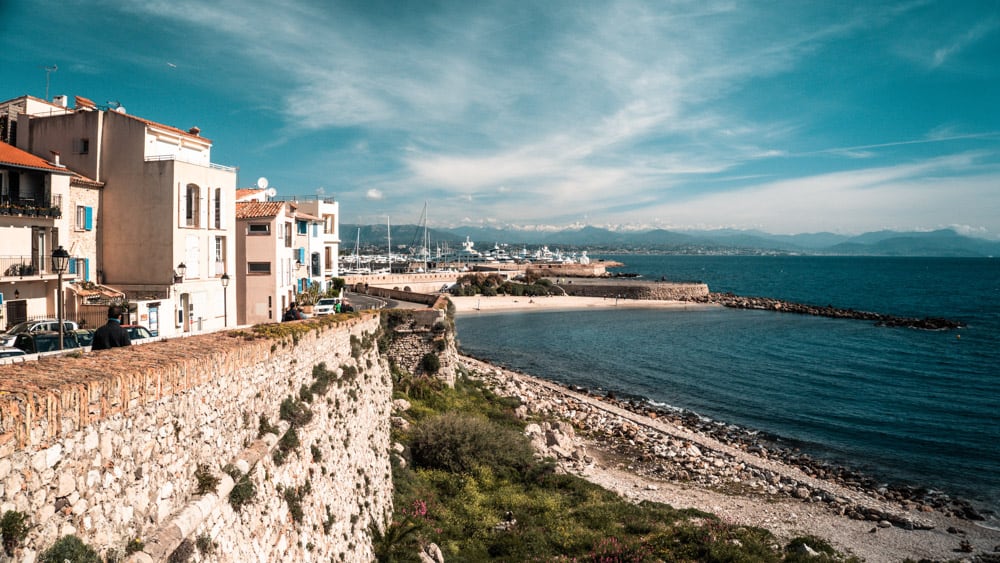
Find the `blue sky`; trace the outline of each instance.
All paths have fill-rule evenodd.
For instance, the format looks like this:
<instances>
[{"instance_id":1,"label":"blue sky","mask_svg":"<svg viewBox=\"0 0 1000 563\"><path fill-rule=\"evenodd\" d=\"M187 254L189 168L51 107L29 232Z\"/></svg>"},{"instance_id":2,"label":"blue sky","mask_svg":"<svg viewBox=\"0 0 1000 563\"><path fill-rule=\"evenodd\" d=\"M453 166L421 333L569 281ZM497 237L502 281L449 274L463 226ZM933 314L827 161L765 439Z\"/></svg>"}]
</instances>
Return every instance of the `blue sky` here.
<instances>
[{"instance_id":1,"label":"blue sky","mask_svg":"<svg viewBox=\"0 0 1000 563\"><path fill-rule=\"evenodd\" d=\"M120 102L129 113L184 129L197 125L214 143L213 162L240 167L239 185L248 188L262 175L283 195L324 193L341 201L342 223L416 223L426 200L430 226L505 225L544 228L590 224L610 228L750 228L783 233L955 228L981 237L1000 236L1000 1L616 1L459 1L451 2L164 0L101 2L0 0L4 33L0 35L1 98L46 94L46 66L59 66L50 76L49 93Z\"/></svg>"}]
</instances>

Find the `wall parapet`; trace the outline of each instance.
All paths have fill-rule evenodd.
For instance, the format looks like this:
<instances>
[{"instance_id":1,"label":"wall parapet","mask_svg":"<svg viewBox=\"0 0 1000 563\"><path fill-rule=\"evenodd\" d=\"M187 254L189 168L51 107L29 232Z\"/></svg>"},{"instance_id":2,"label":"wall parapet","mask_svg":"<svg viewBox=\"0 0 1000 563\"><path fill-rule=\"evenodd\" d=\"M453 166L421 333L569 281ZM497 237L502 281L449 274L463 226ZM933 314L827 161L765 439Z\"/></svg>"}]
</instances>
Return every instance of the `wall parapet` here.
<instances>
[{"instance_id":1,"label":"wall parapet","mask_svg":"<svg viewBox=\"0 0 1000 563\"><path fill-rule=\"evenodd\" d=\"M123 554L125 545L139 537L150 541L144 553L155 561L164 561L180 539L210 538L227 560L322 560L371 557L370 525L381 525L391 513L391 473L388 460L391 377L375 343L380 329L378 314L365 313L266 326L270 337L252 337L245 332L214 333L80 355L52 357L0 367L0 511L15 510L26 514L32 528L19 553L30 560L61 536L75 534L103 554ZM299 397L316 379L314 368L322 364L331 373L329 385L312 402L313 421L297 430L298 447L276 460L265 450L251 463L248 451L272 445L274 440L259 442L260 415L277 423L283 400ZM242 460L258 492L253 505L236 510L224 501L227 483L221 467ZM215 493L197 496L196 468L201 464L222 477ZM282 490L313 490L293 512Z\"/></svg>"}]
</instances>

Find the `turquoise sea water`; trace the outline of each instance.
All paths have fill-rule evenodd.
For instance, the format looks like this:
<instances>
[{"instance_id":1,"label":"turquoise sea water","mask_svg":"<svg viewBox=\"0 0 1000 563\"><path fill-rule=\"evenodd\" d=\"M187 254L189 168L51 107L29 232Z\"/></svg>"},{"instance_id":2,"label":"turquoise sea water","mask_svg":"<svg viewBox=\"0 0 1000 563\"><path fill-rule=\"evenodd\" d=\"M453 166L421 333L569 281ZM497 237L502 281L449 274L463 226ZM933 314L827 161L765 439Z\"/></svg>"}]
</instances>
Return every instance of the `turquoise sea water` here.
<instances>
[{"instance_id":1,"label":"turquoise sea water","mask_svg":"<svg viewBox=\"0 0 1000 563\"><path fill-rule=\"evenodd\" d=\"M712 290L907 316L939 316L967 322L965 329L938 332L879 327L865 321L828 319L773 312L720 309L658 310L621 308L616 310L474 314L457 318L460 346L467 353L559 382L640 397L778 436L785 444L865 472L887 482L929 486L970 500L982 508L1000 511L1000 259L791 257L618 256L609 258L627 263L621 271L639 273L648 278L706 282Z\"/></svg>"}]
</instances>

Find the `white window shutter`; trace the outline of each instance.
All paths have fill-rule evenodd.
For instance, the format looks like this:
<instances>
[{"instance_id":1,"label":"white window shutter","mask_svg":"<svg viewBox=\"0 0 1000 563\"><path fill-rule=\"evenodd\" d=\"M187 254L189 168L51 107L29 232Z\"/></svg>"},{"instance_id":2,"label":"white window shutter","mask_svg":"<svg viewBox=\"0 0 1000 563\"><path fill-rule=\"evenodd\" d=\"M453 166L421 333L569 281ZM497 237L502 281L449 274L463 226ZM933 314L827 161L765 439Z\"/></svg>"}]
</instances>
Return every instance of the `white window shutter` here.
<instances>
[{"instance_id":1,"label":"white window shutter","mask_svg":"<svg viewBox=\"0 0 1000 563\"><path fill-rule=\"evenodd\" d=\"M178 183L177 196L178 194L178 207L179 211L178 222L178 226L182 227L186 226L186 217L187 213L186 204L187 199L186 188L182 188L180 183Z\"/></svg>"}]
</instances>

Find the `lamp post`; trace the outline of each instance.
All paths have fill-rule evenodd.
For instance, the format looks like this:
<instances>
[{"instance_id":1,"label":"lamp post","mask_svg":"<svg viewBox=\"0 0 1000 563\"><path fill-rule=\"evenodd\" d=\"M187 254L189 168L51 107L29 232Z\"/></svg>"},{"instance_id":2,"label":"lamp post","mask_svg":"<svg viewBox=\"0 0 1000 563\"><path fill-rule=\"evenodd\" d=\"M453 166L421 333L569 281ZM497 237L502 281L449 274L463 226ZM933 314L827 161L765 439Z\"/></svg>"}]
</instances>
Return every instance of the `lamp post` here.
<instances>
[{"instance_id":1,"label":"lamp post","mask_svg":"<svg viewBox=\"0 0 1000 563\"><path fill-rule=\"evenodd\" d=\"M63 351L64 347L63 305L62 284L62 277L67 268L70 257L69 253L60 245L52 254L52 269L56 272L58 277L57 294L57 316L59 335L59 349Z\"/></svg>"},{"instance_id":2,"label":"lamp post","mask_svg":"<svg viewBox=\"0 0 1000 563\"><path fill-rule=\"evenodd\" d=\"M175 283L183 282L186 272L186 266L184 262L180 262L176 268Z\"/></svg>"},{"instance_id":3,"label":"lamp post","mask_svg":"<svg viewBox=\"0 0 1000 563\"><path fill-rule=\"evenodd\" d=\"M228 327L227 296L227 288L229 284L230 280L230 276L228 276L228 273L224 273L221 277L221 281L224 292L224 327Z\"/></svg>"}]
</instances>

